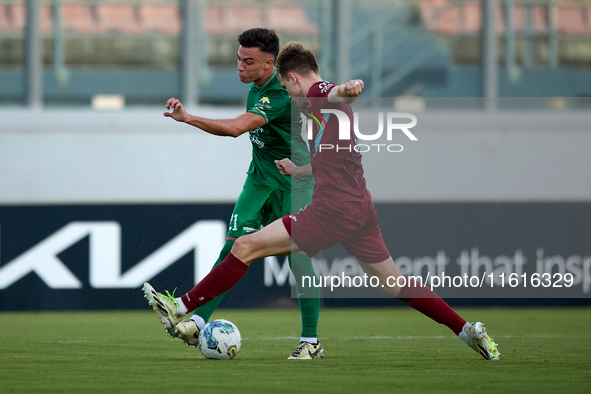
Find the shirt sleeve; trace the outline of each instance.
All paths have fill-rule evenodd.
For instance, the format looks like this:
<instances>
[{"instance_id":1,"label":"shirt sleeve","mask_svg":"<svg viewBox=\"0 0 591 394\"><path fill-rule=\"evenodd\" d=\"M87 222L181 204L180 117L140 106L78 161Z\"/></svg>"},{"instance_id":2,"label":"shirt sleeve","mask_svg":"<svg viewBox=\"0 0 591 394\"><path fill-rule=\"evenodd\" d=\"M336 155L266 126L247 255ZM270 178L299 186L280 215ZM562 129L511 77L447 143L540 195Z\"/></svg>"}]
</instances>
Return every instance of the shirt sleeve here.
<instances>
[{"instance_id":1,"label":"shirt sleeve","mask_svg":"<svg viewBox=\"0 0 591 394\"><path fill-rule=\"evenodd\" d=\"M325 82L318 83L312 86L309 91L307 95L311 102L313 102L312 106L320 108L321 107L325 107L328 103L328 95L332 89L336 88L335 84L327 81L323 81Z\"/></svg>"},{"instance_id":2,"label":"shirt sleeve","mask_svg":"<svg viewBox=\"0 0 591 394\"><path fill-rule=\"evenodd\" d=\"M259 100L253 107L247 111L253 113L263 116L266 123L270 123L277 118L285 114L290 107L290 102L288 97L280 92L274 91L269 91L266 95Z\"/></svg>"}]
</instances>

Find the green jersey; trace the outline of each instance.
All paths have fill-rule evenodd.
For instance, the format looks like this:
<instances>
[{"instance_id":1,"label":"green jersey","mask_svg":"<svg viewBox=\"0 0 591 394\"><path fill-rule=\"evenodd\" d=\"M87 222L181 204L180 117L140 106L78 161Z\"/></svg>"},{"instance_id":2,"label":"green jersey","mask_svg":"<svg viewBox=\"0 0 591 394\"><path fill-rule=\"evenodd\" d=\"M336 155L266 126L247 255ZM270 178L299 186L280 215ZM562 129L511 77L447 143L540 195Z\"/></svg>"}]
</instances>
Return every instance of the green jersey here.
<instances>
[{"instance_id":1,"label":"green jersey","mask_svg":"<svg viewBox=\"0 0 591 394\"><path fill-rule=\"evenodd\" d=\"M313 182L312 178L295 179L281 175L274 162L289 157L295 165L300 166L310 164L310 155L306 144L301 136L301 120L299 107L291 101L287 92L281 85L275 73L260 87L252 83L249 92L247 100L247 111L263 116L266 121L265 125L249 132L249 136L252 143L252 160L249 168L248 174L261 184L284 191L297 190L303 190L311 187Z\"/></svg>"}]
</instances>

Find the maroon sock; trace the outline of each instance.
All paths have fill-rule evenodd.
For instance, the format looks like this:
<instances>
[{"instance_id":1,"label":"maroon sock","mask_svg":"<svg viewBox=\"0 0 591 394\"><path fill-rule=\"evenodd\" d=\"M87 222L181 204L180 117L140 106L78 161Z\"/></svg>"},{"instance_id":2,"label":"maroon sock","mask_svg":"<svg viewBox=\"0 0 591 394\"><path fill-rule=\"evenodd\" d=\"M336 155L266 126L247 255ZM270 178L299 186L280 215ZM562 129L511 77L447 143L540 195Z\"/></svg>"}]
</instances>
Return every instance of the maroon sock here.
<instances>
[{"instance_id":1,"label":"maroon sock","mask_svg":"<svg viewBox=\"0 0 591 394\"><path fill-rule=\"evenodd\" d=\"M457 335L460 333L466 321L460 317L457 313L434 292L427 286L421 284L417 284L414 280L407 277L406 285L401 288L398 298L402 301L435 321L448 327Z\"/></svg>"},{"instance_id":2,"label":"maroon sock","mask_svg":"<svg viewBox=\"0 0 591 394\"><path fill-rule=\"evenodd\" d=\"M227 291L236 284L245 273L249 267L231 253L220 263L216 266L191 290L186 294L181 297L183 302L189 311L191 311L213 299L219 295Z\"/></svg>"}]
</instances>

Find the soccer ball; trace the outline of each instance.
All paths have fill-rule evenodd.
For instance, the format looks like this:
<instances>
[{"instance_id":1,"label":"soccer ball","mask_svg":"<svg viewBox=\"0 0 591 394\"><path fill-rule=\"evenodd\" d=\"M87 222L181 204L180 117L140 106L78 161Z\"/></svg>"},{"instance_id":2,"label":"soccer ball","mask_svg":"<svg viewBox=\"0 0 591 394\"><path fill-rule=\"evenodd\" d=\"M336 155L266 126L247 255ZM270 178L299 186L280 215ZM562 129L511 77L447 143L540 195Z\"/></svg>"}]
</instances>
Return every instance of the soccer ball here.
<instances>
[{"instance_id":1,"label":"soccer ball","mask_svg":"<svg viewBox=\"0 0 591 394\"><path fill-rule=\"evenodd\" d=\"M234 358L240 349L241 345L241 336L239 330L232 322L222 319L218 319L209 322L205 325L203 330L199 332L199 348L204 357L211 359L230 359Z\"/></svg>"}]
</instances>

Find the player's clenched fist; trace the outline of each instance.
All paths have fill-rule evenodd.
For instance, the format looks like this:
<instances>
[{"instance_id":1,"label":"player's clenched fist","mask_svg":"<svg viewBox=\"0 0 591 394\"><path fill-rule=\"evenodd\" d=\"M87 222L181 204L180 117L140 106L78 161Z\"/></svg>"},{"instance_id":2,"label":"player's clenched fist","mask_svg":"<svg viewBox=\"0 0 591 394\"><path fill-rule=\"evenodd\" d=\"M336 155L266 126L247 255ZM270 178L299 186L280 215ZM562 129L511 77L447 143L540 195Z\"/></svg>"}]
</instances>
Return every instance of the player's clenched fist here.
<instances>
[{"instance_id":1,"label":"player's clenched fist","mask_svg":"<svg viewBox=\"0 0 591 394\"><path fill-rule=\"evenodd\" d=\"M168 100L166 104L166 108L172 111L168 112L164 112L164 117L170 117L177 121L182 122L186 122L190 119L190 115L186 112L181 102L177 99L173 97Z\"/></svg>"},{"instance_id":2,"label":"player's clenched fist","mask_svg":"<svg viewBox=\"0 0 591 394\"><path fill-rule=\"evenodd\" d=\"M286 176L290 176L292 173L292 168L293 164L290 159L284 158L286 159L279 160L275 160L275 163L278 169L282 175Z\"/></svg>"},{"instance_id":3,"label":"player's clenched fist","mask_svg":"<svg viewBox=\"0 0 591 394\"><path fill-rule=\"evenodd\" d=\"M363 81L359 79L355 79L357 80L351 80L346 83L345 86L346 91L350 98L351 97L356 97L362 92L364 85Z\"/></svg>"},{"instance_id":4,"label":"player's clenched fist","mask_svg":"<svg viewBox=\"0 0 591 394\"><path fill-rule=\"evenodd\" d=\"M357 80L351 80L345 84L345 90L349 97L357 97L362 92L364 85L363 81L359 79L355 79Z\"/></svg>"}]
</instances>

